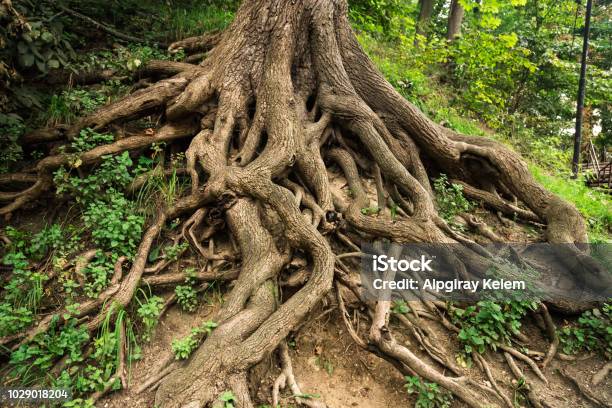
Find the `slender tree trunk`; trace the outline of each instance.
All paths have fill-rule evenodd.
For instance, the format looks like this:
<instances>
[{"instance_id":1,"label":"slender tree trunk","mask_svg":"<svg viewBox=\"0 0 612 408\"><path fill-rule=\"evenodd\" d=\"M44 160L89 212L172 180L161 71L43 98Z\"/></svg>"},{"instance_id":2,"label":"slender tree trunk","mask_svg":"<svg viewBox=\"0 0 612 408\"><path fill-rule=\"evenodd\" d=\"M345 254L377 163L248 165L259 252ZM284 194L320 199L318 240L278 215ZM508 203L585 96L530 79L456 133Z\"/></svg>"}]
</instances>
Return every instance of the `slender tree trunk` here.
<instances>
[{"instance_id":1,"label":"slender tree trunk","mask_svg":"<svg viewBox=\"0 0 612 408\"><path fill-rule=\"evenodd\" d=\"M416 28L415 45L418 44L418 36L424 36L426 37L428 33L434 6L434 0L420 0L420 9Z\"/></svg>"},{"instance_id":2,"label":"slender tree trunk","mask_svg":"<svg viewBox=\"0 0 612 408\"><path fill-rule=\"evenodd\" d=\"M463 20L464 14L464 9L460 4L459 0L452 0L451 3L448 21L447 32L447 40L453 41L457 36L461 35L461 25Z\"/></svg>"},{"instance_id":3,"label":"slender tree trunk","mask_svg":"<svg viewBox=\"0 0 612 408\"><path fill-rule=\"evenodd\" d=\"M575 128L574 147L572 165L572 174L573 178L577 178L579 170L580 160L582 129L584 104L586 84L586 76L589 40L590 27L592 4L592 0L587 0L587 5L585 15L585 24L583 40L583 47L582 51L580 75L578 93Z\"/></svg>"}]
</instances>

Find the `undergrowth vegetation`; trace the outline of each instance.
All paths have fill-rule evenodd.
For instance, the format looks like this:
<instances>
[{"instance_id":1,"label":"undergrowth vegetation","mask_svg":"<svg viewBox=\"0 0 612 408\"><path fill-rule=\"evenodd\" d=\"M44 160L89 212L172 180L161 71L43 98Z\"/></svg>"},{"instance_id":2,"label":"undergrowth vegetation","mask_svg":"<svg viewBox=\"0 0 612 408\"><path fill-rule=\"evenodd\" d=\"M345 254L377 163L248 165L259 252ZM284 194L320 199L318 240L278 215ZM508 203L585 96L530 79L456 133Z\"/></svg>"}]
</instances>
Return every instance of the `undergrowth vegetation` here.
<instances>
[{"instance_id":1,"label":"undergrowth vegetation","mask_svg":"<svg viewBox=\"0 0 612 408\"><path fill-rule=\"evenodd\" d=\"M456 216L469 211L475 206L463 196L463 187L458 184L450 183L446 174L442 174L434 180L433 185L440 216L450 225L455 228L459 228L459 225L454 221Z\"/></svg>"},{"instance_id":2,"label":"undergrowth vegetation","mask_svg":"<svg viewBox=\"0 0 612 408\"><path fill-rule=\"evenodd\" d=\"M538 308L534 302L526 301L516 301L497 302L489 300L484 300L463 308L450 305L449 310L452 321L461 329L457 337L463 345L462 360L471 365L471 353L476 352L482 354L489 348L495 351L500 344L509 345L511 337L519 332L521 321L529 311Z\"/></svg>"},{"instance_id":3,"label":"undergrowth vegetation","mask_svg":"<svg viewBox=\"0 0 612 408\"><path fill-rule=\"evenodd\" d=\"M163 298L141 290L130 308L110 309L100 329L92 334L73 312L84 302L96 298L109 287L121 256L129 266L140 240L145 221L150 212L157 211L157 204L166 202L165 196L178 177L157 176L153 178L132 196L124 192L137 175L154 170L160 159L154 147L135 164L128 153L104 156L86 177L81 177L81 165L78 153L113 141L114 136L84 129L63 151L75 157L69 166L59 168L54 175L56 194L73 205L67 212L73 214L60 223L53 223L36 232L8 227L4 229L5 245L2 263L13 272L3 288L0 306L0 337L7 337L28 328L40 319L39 315L57 309L58 294L66 301L65 312L52 315L48 331L35 336L9 354L9 370L3 374L22 384L44 384L71 389L76 399L64 405L72 407L93 406L93 401L86 399L88 395L108 389L119 389L121 385L118 363L120 348L126 348L129 362L140 358L140 344L151 340L164 304ZM164 246L163 258L174 263L187 248L186 244ZM185 287L191 289L178 297L179 304L192 311L197 301L188 280ZM57 278L51 287L47 284L51 277ZM136 199L145 197L146 205ZM93 348L84 348L91 341ZM111 313L115 317L111 325Z\"/></svg>"},{"instance_id":4,"label":"undergrowth vegetation","mask_svg":"<svg viewBox=\"0 0 612 408\"><path fill-rule=\"evenodd\" d=\"M449 408L453 400L452 395L437 384L426 382L416 376L406 376L405 379L406 382L405 387L408 393L416 396L414 407L417 408Z\"/></svg>"},{"instance_id":5,"label":"undergrowth vegetation","mask_svg":"<svg viewBox=\"0 0 612 408\"><path fill-rule=\"evenodd\" d=\"M602 307L587 311L582 314L575 325L566 324L560 331L560 339L563 351L568 354L575 354L579 352L588 351L599 352L603 354L607 360L612 360L612 305L606 302Z\"/></svg>"}]
</instances>

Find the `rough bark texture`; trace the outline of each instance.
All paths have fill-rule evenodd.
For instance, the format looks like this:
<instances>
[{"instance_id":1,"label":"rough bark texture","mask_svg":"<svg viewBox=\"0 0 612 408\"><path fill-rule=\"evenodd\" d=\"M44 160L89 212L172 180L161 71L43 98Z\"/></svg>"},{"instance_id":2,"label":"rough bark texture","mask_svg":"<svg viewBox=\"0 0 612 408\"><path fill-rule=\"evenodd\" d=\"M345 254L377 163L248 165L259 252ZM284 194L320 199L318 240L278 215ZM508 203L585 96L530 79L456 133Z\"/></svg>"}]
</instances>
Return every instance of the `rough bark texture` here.
<instances>
[{"instance_id":1,"label":"rough bark texture","mask_svg":"<svg viewBox=\"0 0 612 408\"><path fill-rule=\"evenodd\" d=\"M463 20L464 14L464 9L460 4L459 0L452 0L451 3L449 16L448 21L447 35L447 39L451 41L461 34L461 25Z\"/></svg>"},{"instance_id":2,"label":"rough bark texture","mask_svg":"<svg viewBox=\"0 0 612 408\"><path fill-rule=\"evenodd\" d=\"M205 238L193 232L213 215L225 219L240 253L239 267L223 273L204 269L195 279L236 279L230 294L214 319L219 325L191 358L163 378L155 399L156 407L200 407L216 403L221 392L232 389L240 407L251 407L247 378L250 368L272 354L336 283L353 291L358 300L363 294L344 261L335 255L332 248L358 249L346 235L353 232L400 242L450 243L464 240L438 216L429 177L444 173L464 186L467 195L498 211L515 214L521 219L546 224L548 241L573 244L587 242L585 223L576 208L543 188L534 180L521 157L501 144L487 139L462 135L436 124L394 90L360 47L348 21L345 0L256 0L245 2L226 31L173 44L170 48L209 52L200 64L154 62L142 70L142 75L166 78L104 108L65 131L28 135L30 141L73 137L83 127L99 128L162 110L165 123L152 135L132 135L80 155L83 166L93 164L103 155L141 148L153 143L189 140L184 172L191 177L191 192L170 207L162 210L146 232L130 269L122 278L120 266L114 283L99 299L79 306L78 317L97 312L87 325L93 331L113 307L128 305L140 284L165 285L181 282L183 274L147 276L147 256L165 221L187 215L182 234L211 265L225 257L203 248L201 242L214 237L216 225L211 225ZM359 344L393 363L404 373L414 373L442 385L470 406L502 405L506 399L493 389L465 378L443 374L438 365L460 372L441 350L430 347L434 361L424 361L394 339L389 329L389 302L374 304L362 299L371 311L372 329L365 341L351 330ZM74 158L59 154L39 161L33 174L2 176L0 184L29 183L29 188L0 196L0 214L10 214L52 187L51 172ZM379 205L390 195L403 211L400 217L364 215L360 209L371 206L362 182L367 176L376 179ZM299 289L288 298L280 298L277 287L281 270L293 270ZM341 173L353 192L351 202L344 201L330 183L331 172ZM19 345L49 327L45 320L20 338L4 339L3 344L19 339ZM449 330L459 330L438 313L437 305L425 302L423 306ZM294 390L290 363L280 347L284 373ZM434 2L423 0L422 23ZM456 255L480 259L476 252ZM296 271L293 265L295 259L304 261ZM485 270L488 264L484 258L477 263ZM339 307L345 307L339 290Z\"/></svg>"},{"instance_id":3,"label":"rough bark texture","mask_svg":"<svg viewBox=\"0 0 612 408\"><path fill-rule=\"evenodd\" d=\"M426 36L430 22L434 9L434 0L419 0L419 14L417 22L416 34L419 35ZM417 42L417 39L414 40Z\"/></svg>"}]
</instances>

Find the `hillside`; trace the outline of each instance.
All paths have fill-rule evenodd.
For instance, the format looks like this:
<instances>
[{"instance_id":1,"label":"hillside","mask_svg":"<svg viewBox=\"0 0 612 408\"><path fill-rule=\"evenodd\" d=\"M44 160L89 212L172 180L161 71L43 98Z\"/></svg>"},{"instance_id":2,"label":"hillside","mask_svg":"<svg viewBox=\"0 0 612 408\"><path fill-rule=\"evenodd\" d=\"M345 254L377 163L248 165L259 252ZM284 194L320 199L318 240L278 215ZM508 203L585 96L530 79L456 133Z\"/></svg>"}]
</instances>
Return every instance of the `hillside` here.
<instances>
[{"instance_id":1,"label":"hillside","mask_svg":"<svg viewBox=\"0 0 612 408\"><path fill-rule=\"evenodd\" d=\"M586 187L587 172L571 179L571 152L583 10L575 1L416 1L386 0L322 1L256 0L252 2L113 0L106 5L91 1L36 2L13 0L0 4L0 146L0 256L0 382L3 387L39 387L70 390L65 401L36 401L35 406L92 407L345 407L610 406L612 341L611 277L612 205L610 191ZM610 6L594 6L583 141L605 160L610 158ZM524 279L529 289L457 296L423 290L375 291L368 264L382 254L420 260L420 266L376 275L385 279L432 278L449 281ZM556 256L536 254L545 247Z\"/></svg>"}]
</instances>

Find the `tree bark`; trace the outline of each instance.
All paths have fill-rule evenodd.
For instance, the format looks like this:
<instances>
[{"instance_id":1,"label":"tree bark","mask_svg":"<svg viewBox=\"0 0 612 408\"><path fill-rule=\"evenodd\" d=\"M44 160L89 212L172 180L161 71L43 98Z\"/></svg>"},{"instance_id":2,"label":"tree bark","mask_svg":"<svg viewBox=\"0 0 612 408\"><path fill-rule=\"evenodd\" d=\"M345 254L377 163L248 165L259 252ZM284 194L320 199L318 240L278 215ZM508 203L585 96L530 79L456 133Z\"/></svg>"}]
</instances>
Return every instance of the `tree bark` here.
<instances>
[{"instance_id":1,"label":"tree bark","mask_svg":"<svg viewBox=\"0 0 612 408\"><path fill-rule=\"evenodd\" d=\"M447 39L452 42L456 37L461 35L461 25L463 20L464 14L464 9L461 5L459 0L452 0L451 2L449 15L448 19L447 34Z\"/></svg>"},{"instance_id":2,"label":"tree bark","mask_svg":"<svg viewBox=\"0 0 612 408\"><path fill-rule=\"evenodd\" d=\"M428 33L434 6L434 0L419 0L419 6L420 4L419 14L416 25L416 29L415 44L419 43L418 42L418 36L422 36L427 37Z\"/></svg>"}]
</instances>

